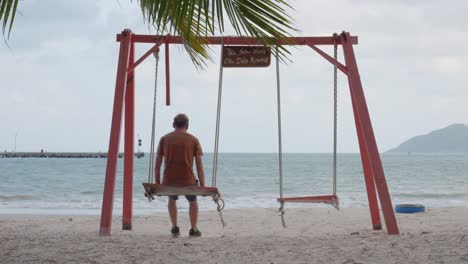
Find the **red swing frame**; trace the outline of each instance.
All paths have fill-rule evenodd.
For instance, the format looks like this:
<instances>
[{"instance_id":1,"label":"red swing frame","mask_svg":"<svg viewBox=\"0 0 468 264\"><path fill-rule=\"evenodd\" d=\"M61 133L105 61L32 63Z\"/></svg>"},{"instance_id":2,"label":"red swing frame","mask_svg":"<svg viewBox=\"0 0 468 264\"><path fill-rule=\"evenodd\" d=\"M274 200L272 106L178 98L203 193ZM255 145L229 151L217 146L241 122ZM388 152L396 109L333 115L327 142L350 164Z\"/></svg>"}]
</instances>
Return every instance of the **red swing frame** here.
<instances>
[{"instance_id":1,"label":"red swing frame","mask_svg":"<svg viewBox=\"0 0 468 264\"><path fill-rule=\"evenodd\" d=\"M132 197L134 158L134 107L135 77L134 72L137 66L161 46L165 45L166 106L170 104L170 85L169 44L183 44L183 39L177 36L147 35L134 34L131 30L126 29L116 36L120 46L113 108L108 155L102 205L100 228L100 235L110 235L112 219L119 145L120 141L122 122L122 115L124 115L125 125L123 188L123 204L122 229L127 230L132 230ZM371 122L354 52L353 45L358 43L358 36L352 36L347 32L342 32L335 41L334 36L314 37L291 37L286 45L301 45L310 47L346 75L348 80L361 156L373 230L381 230L382 228L377 197L378 194L388 234L393 235L399 234L399 231L385 177ZM214 45L253 45L260 44L257 38L251 37L206 37L207 44ZM334 45L336 40L337 45L342 46L345 63L341 63L318 48L319 45ZM135 43L151 43L155 45L139 59L135 61Z\"/></svg>"}]
</instances>

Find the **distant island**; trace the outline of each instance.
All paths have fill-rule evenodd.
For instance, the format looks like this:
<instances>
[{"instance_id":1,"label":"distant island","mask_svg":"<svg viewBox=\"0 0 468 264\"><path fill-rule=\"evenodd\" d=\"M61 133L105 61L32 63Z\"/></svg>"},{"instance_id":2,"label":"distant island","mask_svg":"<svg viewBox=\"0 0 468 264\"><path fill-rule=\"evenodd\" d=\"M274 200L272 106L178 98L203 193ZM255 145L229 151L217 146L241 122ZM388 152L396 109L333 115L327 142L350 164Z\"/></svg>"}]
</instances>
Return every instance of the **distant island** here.
<instances>
[{"instance_id":1,"label":"distant island","mask_svg":"<svg viewBox=\"0 0 468 264\"><path fill-rule=\"evenodd\" d=\"M403 152L408 153L414 152L417 153L468 153L468 126L463 124L454 124L447 127L433 131L425 135L416 136L404 142L397 147L386 152L393 153Z\"/></svg>"}]
</instances>

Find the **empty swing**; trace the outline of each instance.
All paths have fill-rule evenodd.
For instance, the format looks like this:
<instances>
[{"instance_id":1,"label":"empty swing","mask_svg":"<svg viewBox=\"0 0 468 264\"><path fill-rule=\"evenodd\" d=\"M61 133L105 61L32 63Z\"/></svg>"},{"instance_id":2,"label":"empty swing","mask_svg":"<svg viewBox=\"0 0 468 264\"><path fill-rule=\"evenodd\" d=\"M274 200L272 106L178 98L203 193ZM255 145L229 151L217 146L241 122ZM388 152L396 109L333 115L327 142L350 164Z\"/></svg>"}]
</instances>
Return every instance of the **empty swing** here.
<instances>
[{"instance_id":1,"label":"empty swing","mask_svg":"<svg viewBox=\"0 0 468 264\"><path fill-rule=\"evenodd\" d=\"M224 209L224 201L221 197L221 195L216 185L218 149L219 135L219 129L221 105L222 77L222 64L220 67L220 74L218 94L218 106L216 123L215 144L215 150L214 154L215 160L213 165L212 186L210 187L188 186L171 186L160 183L156 181L155 174L155 136L157 89L158 74L159 56L159 48L152 52L156 60L155 67L155 79L153 104L152 125L149 169L147 182L142 183L145 191L145 196L150 201L155 200L154 196L190 195L199 196L210 196L217 206L217 210L219 214L223 227L225 226L221 211Z\"/></svg>"},{"instance_id":2,"label":"empty swing","mask_svg":"<svg viewBox=\"0 0 468 264\"><path fill-rule=\"evenodd\" d=\"M281 110L280 76L279 70L278 48L276 51L276 68L277 90L277 105L278 127L278 156L279 186L279 197L277 200L280 204L279 210L283 227L286 227L284 217L285 211L284 207L285 203L319 203L330 204L339 211L339 200L336 192L337 164L337 65L334 66L334 106L333 135L333 168L332 177L333 175L332 191L331 195L312 196L294 197L284 197L283 188L283 172L282 155L283 157L282 148L282 141ZM334 49L334 59L337 60L337 44L335 38Z\"/></svg>"}]
</instances>

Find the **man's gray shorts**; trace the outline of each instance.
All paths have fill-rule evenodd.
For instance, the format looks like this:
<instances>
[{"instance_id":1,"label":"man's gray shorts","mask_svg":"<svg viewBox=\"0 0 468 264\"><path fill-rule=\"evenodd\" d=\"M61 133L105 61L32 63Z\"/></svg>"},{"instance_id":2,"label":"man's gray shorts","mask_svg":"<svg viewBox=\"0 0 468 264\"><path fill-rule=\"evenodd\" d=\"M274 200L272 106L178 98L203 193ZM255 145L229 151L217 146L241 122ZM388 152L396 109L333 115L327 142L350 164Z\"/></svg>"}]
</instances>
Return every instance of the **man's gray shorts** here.
<instances>
[{"instance_id":1,"label":"man's gray shorts","mask_svg":"<svg viewBox=\"0 0 468 264\"><path fill-rule=\"evenodd\" d=\"M190 202L197 201L197 196L191 195L185 195L185 198ZM178 200L178 195L171 195L168 197L172 200ZM198 180L197 180L195 185L193 186L199 186Z\"/></svg>"},{"instance_id":2,"label":"man's gray shorts","mask_svg":"<svg viewBox=\"0 0 468 264\"><path fill-rule=\"evenodd\" d=\"M190 202L197 201L197 196L191 195L185 195L185 198ZM173 195L169 196L170 199L173 200L178 200L178 195Z\"/></svg>"}]
</instances>

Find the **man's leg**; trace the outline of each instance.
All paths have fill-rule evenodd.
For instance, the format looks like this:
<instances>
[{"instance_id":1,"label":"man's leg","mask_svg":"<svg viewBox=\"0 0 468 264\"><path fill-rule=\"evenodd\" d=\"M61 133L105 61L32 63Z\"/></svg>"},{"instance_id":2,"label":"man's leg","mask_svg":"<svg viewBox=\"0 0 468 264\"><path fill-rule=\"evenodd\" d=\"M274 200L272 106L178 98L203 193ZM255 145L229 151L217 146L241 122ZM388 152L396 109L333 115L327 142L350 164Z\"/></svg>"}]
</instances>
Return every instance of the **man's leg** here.
<instances>
[{"instance_id":1,"label":"man's leg","mask_svg":"<svg viewBox=\"0 0 468 264\"><path fill-rule=\"evenodd\" d=\"M168 200L168 210L171 222L172 222L172 226L175 227L177 226L177 197L175 200L173 197L169 197Z\"/></svg>"},{"instance_id":2,"label":"man's leg","mask_svg":"<svg viewBox=\"0 0 468 264\"><path fill-rule=\"evenodd\" d=\"M189 215L190 219L191 227L193 230L197 230L198 214L198 204L196 200L194 201L189 201Z\"/></svg>"}]
</instances>

